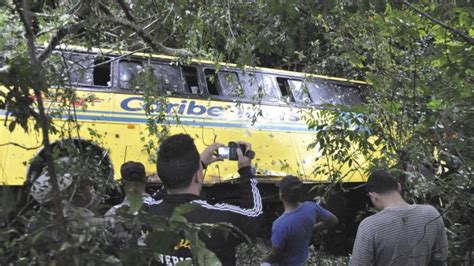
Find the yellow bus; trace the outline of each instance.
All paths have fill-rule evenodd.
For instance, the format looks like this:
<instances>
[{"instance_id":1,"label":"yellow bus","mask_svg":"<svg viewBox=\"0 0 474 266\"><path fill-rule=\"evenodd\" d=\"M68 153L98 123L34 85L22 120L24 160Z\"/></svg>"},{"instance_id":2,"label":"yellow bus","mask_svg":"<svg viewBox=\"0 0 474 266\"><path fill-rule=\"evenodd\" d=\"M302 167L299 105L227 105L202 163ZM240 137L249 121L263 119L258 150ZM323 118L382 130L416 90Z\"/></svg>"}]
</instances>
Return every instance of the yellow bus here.
<instances>
[{"instance_id":1,"label":"yellow bus","mask_svg":"<svg viewBox=\"0 0 474 266\"><path fill-rule=\"evenodd\" d=\"M290 174L297 175L306 183L328 182L327 177L314 175L314 169L321 165L321 157L317 149L306 149L314 140L314 131L308 129L305 119L305 112L325 104L355 105L362 102L361 91L366 84L360 81L259 67L240 67L234 64L218 63L201 60L190 60L184 63L178 58L168 56L97 49L84 49L79 47L65 46L56 51L61 57L63 68L67 69L67 84L76 90L76 99L71 104L75 112L63 113L56 121L74 116L80 126L80 131L69 133L79 141L92 142L107 154L116 176L122 163L129 160L145 162L148 176L155 176L156 167L149 159L150 152L146 150L149 137L146 128L149 117L144 110L144 98L142 90L134 85L138 74L146 68L153 70L157 84L156 92L166 96L165 100L156 104L153 108L162 110L171 134L185 132L194 137L199 150L215 141L226 144L230 141L243 140L251 143L256 155L255 164L257 177L264 183L273 183L283 176ZM0 109L0 185L23 185L30 161L41 149L41 136L35 131L25 133L19 129L10 133L5 123L6 111ZM230 183L237 177L235 162L224 161L210 166L206 171L205 184L210 186L215 184ZM364 182L363 172L353 171L344 178L343 182ZM54 98L46 96L46 104L49 111L54 112L58 108ZM53 135L53 141L60 137ZM26 150L20 146L31 148Z\"/></svg>"}]
</instances>

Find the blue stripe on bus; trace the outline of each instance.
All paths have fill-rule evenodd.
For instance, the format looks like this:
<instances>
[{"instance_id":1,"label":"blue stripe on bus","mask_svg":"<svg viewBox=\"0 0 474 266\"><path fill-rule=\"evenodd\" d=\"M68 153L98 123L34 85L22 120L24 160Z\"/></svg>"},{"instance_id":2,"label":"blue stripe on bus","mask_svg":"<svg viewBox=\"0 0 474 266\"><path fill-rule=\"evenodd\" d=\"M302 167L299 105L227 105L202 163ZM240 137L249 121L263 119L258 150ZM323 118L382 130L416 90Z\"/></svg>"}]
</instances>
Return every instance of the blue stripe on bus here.
<instances>
[{"instance_id":1,"label":"blue stripe on bus","mask_svg":"<svg viewBox=\"0 0 474 266\"><path fill-rule=\"evenodd\" d=\"M248 126L244 124L231 124L227 123L196 121L180 120L179 124L176 120L166 120L165 124L176 125L202 126L211 127L234 128L264 129L268 130L289 131L310 131L305 127L301 127L275 126L269 125L255 124L255 126ZM98 116L80 115L76 115L78 120L106 121L117 122L142 123L146 123L147 119L141 118L118 117ZM64 120L68 116L63 116Z\"/></svg>"},{"instance_id":2,"label":"blue stripe on bus","mask_svg":"<svg viewBox=\"0 0 474 266\"><path fill-rule=\"evenodd\" d=\"M116 115L139 116L146 117L148 116L144 113L122 112L105 111L95 110L84 110L76 109L77 114L78 113L90 113L103 114ZM223 117L216 117L212 116L212 117L195 116L180 114L166 114L165 117L174 119L175 117L179 117L179 119L208 119L226 121L232 121L227 118ZM281 121L277 124L282 124L299 127L305 127L306 129L306 125L301 123L295 123L281 122ZM246 120L241 119L240 121L238 120L233 120L236 122L241 122ZM51 108L48 110L58 110L55 108ZM247 122L250 122L250 119L247 119Z\"/></svg>"},{"instance_id":3,"label":"blue stripe on bus","mask_svg":"<svg viewBox=\"0 0 474 266\"><path fill-rule=\"evenodd\" d=\"M289 131L304 131L308 132L313 131L308 129L305 125L285 126L280 123L276 126L256 123L254 126L250 126L246 123L242 124L236 124L216 122L204 121L199 121L184 119L181 116L179 123L174 119L165 121L166 124L175 125L203 126L210 127L233 128L244 128L266 130ZM139 123L147 123L147 118L123 117L105 116L89 115L77 114L76 116L78 120L105 121L116 122ZM7 111L3 110L0 110L0 115L5 115ZM63 120L69 117L66 115L62 115ZM101 111L84 111L92 113L96 112L103 112ZM110 112L110 114L114 114L114 112ZM197 118L203 120L205 118ZM140 116L145 116L144 114Z\"/></svg>"},{"instance_id":4,"label":"blue stripe on bus","mask_svg":"<svg viewBox=\"0 0 474 266\"><path fill-rule=\"evenodd\" d=\"M235 122L238 123L246 122L244 123L250 123L250 119L230 120L228 118L222 117L206 116L208 117L199 116L195 116L180 114L166 114L165 116L166 118L175 119L177 116L180 120L187 119L200 119L200 120L204 119L215 120L226 121L229 123ZM77 113L88 113L107 114L114 115L121 114L129 116L137 116L146 117L148 116L144 113L122 112L103 111L97 110L76 110ZM285 122L279 121L278 124L281 125L285 125L291 127L291 128L296 127L307 128L306 124L294 122ZM49 110L56 110L58 109L52 108Z\"/></svg>"}]
</instances>

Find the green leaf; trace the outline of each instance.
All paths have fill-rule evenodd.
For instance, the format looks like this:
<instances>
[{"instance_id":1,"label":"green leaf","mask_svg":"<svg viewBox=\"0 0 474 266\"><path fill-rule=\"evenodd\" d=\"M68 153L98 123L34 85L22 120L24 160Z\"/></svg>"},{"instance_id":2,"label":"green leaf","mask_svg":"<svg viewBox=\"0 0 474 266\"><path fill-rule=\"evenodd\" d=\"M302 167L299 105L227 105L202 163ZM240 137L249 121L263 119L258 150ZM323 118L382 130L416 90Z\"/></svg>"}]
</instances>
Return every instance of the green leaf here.
<instances>
[{"instance_id":1,"label":"green leaf","mask_svg":"<svg viewBox=\"0 0 474 266\"><path fill-rule=\"evenodd\" d=\"M459 15L459 22L461 26L466 28L471 29L472 22L472 18L470 14L467 12L461 12Z\"/></svg>"},{"instance_id":2,"label":"green leaf","mask_svg":"<svg viewBox=\"0 0 474 266\"><path fill-rule=\"evenodd\" d=\"M162 231L154 231L150 233L146 236L145 242L147 246L151 248L154 251L164 254L172 252L174 248L179 242L181 238L177 233L169 231L170 230L166 230Z\"/></svg>"},{"instance_id":3,"label":"green leaf","mask_svg":"<svg viewBox=\"0 0 474 266\"><path fill-rule=\"evenodd\" d=\"M185 217L183 216L187 213L197 208L198 207L194 204L187 203L189 204L183 204L176 208L170 218L170 221L176 221L185 222L187 221Z\"/></svg>"},{"instance_id":4,"label":"green leaf","mask_svg":"<svg viewBox=\"0 0 474 266\"><path fill-rule=\"evenodd\" d=\"M127 198L129 202L129 212L130 214L134 214L138 212L141 208L143 204L143 199L141 193L137 192L130 192L128 193L127 194Z\"/></svg>"},{"instance_id":5,"label":"green leaf","mask_svg":"<svg viewBox=\"0 0 474 266\"><path fill-rule=\"evenodd\" d=\"M16 122L14 121L12 121L9 125L8 129L9 129L10 132L13 132L16 126Z\"/></svg>"},{"instance_id":6,"label":"green leaf","mask_svg":"<svg viewBox=\"0 0 474 266\"><path fill-rule=\"evenodd\" d=\"M438 110L441 106L443 102L441 99L437 99L434 97L433 96L430 102L429 101L427 105L431 110L435 111Z\"/></svg>"}]
</instances>

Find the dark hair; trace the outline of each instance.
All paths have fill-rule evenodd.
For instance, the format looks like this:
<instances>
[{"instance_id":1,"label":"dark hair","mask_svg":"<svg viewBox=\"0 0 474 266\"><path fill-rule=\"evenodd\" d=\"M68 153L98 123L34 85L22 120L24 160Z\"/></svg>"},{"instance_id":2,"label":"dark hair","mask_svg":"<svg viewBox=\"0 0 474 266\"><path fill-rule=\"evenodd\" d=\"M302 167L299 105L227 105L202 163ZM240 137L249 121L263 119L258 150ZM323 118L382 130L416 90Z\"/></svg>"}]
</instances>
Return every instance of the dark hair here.
<instances>
[{"instance_id":1,"label":"dark hair","mask_svg":"<svg viewBox=\"0 0 474 266\"><path fill-rule=\"evenodd\" d=\"M179 188L186 188L191 184L192 178L200 166L200 156L194 143L194 141L188 134L178 134L169 137L163 141L159 147L157 159L157 172L160 179L166 188L174 189Z\"/></svg>"},{"instance_id":2,"label":"dark hair","mask_svg":"<svg viewBox=\"0 0 474 266\"><path fill-rule=\"evenodd\" d=\"M129 161L121 165L121 176L123 181L126 182L139 182L146 183L146 176L145 169L143 164L139 162L138 162Z\"/></svg>"},{"instance_id":3,"label":"dark hair","mask_svg":"<svg viewBox=\"0 0 474 266\"><path fill-rule=\"evenodd\" d=\"M386 171L382 170L376 170L371 173L371 174L368 179L366 185L366 191L369 192L375 192L381 194L394 191L398 191L398 182L391 174Z\"/></svg>"},{"instance_id":4,"label":"dark hair","mask_svg":"<svg viewBox=\"0 0 474 266\"><path fill-rule=\"evenodd\" d=\"M297 177L289 175L290 176L285 176L277 185L280 189L282 195L282 199L289 203L296 203L300 201L300 197L302 190L302 183Z\"/></svg>"}]
</instances>

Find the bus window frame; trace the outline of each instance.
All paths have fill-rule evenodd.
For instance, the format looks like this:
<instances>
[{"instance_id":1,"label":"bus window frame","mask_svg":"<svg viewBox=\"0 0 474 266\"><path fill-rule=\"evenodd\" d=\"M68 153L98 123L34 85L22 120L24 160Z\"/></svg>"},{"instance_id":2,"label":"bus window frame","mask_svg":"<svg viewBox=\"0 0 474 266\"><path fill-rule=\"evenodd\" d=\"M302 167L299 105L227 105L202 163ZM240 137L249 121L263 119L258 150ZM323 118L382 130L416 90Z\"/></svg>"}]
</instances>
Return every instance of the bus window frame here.
<instances>
[{"instance_id":1,"label":"bus window frame","mask_svg":"<svg viewBox=\"0 0 474 266\"><path fill-rule=\"evenodd\" d=\"M281 93L279 90L278 84L276 79L277 75L276 74L259 71L247 71L246 73L242 73L243 77L241 80L243 81L242 84L245 84L244 88L244 92L245 98L251 102L257 101L266 105L272 105L274 106L279 105L288 105L283 101L281 99ZM264 83L264 77L265 75L270 77L274 86L273 85L273 89L276 93L274 102L264 98L255 98L256 95L258 95L258 88L259 90L258 84ZM245 76L246 74L255 75L255 78L257 85L250 86L249 79ZM257 92L250 95L249 92L250 89Z\"/></svg>"},{"instance_id":2,"label":"bus window frame","mask_svg":"<svg viewBox=\"0 0 474 266\"><path fill-rule=\"evenodd\" d=\"M163 93L167 96L178 96L180 97L188 95L187 91L183 82L180 81L185 79L183 75L181 66L172 61L154 60L153 59L150 63L154 71L155 77L156 78L158 82L164 82L164 80L159 78L156 74L157 72L157 67L168 67L173 68L178 75L176 76L180 79L177 83L179 91L172 90L170 91L166 90L164 91L160 91Z\"/></svg>"},{"instance_id":3,"label":"bus window frame","mask_svg":"<svg viewBox=\"0 0 474 266\"><path fill-rule=\"evenodd\" d=\"M69 60L70 56L78 56L82 57L87 60L93 60L93 66L95 66L95 61L96 57L101 56L108 59L110 66L110 85L95 85L93 77L92 78L92 84L80 83L65 82L64 85L65 86L77 88L81 90L94 91L111 91L115 90L116 85L115 84L115 72L116 74L115 65L117 56L108 54L99 54L83 52L69 51L65 50L56 51L66 60ZM91 68L92 74L93 75L94 68Z\"/></svg>"},{"instance_id":4,"label":"bus window frame","mask_svg":"<svg viewBox=\"0 0 474 266\"><path fill-rule=\"evenodd\" d=\"M333 87L346 87L355 88L358 92L362 104L366 101L364 95L363 90L363 86L359 84L354 84L354 83L338 81L326 79L312 78L307 80L310 87L309 90L310 96L313 102L313 106L320 107L323 105L331 104L334 105L342 105L350 107L350 106L343 102L338 96L338 91ZM319 98L316 93L316 90L312 87L318 84L321 84L325 86L329 86L334 92L334 96L339 98L330 102L325 102L321 103L315 101L314 95Z\"/></svg>"},{"instance_id":5,"label":"bus window frame","mask_svg":"<svg viewBox=\"0 0 474 266\"><path fill-rule=\"evenodd\" d=\"M278 70L272 71L256 69L257 70L247 70L231 67L225 67L218 69L210 64L199 64L195 63L187 64L183 64L173 60L153 59L132 56L124 58L120 58L116 55L69 51L61 51L66 56L78 56L94 60L98 55L107 58L110 62L110 85L106 86L80 83L72 84L68 84L81 90L98 91L113 91L121 93L130 94L143 95L143 91L125 88L121 88L119 83L120 77L120 61L139 62L144 68L148 62L152 66L159 65L169 66L178 68L179 75L180 80L179 85L182 93L173 90L170 94L166 93L167 97L193 98L202 100L209 99L232 102L253 103L257 100L260 105L277 106L282 106L302 108L313 106L318 107L327 103L316 103L313 95L317 95L317 91L313 87L318 84L326 86L350 87L358 91L362 103L366 101L363 92L363 86L353 83L320 78L316 78L299 75L287 75L278 73ZM238 81L243 88L244 97L223 96L219 80L217 80L217 89L220 95L213 95L208 92L206 77L204 73L205 69L214 69L217 75L220 70L237 74ZM307 88L311 102L307 103L301 102L283 100L277 78L283 78L289 80L297 80L303 82L303 86ZM249 93L259 88L254 84L252 87L246 74L255 76L257 83L263 83L264 77L267 76L272 80L272 89L275 95L274 100L260 99L254 99ZM196 94L192 94L188 90L183 67L191 67L196 70L198 87L200 93ZM337 103L332 102L330 103L347 105L339 99ZM334 96L338 97L337 90ZM290 93L293 93L290 88Z\"/></svg>"},{"instance_id":6,"label":"bus window frame","mask_svg":"<svg viewBox=\"0 0 474 266\"><path fill-rule=\"evenodd\" d=\"M310 89L308 85L310 82L308 78L306 77L293 76L281 75L276 75L276 78L279 89L281 91L280 82L279 84L278 79L283 79L284 84L286 91L287 89L288 96L283 96L281 92L282 97L281 101L288 105L289 106L302 108L310 106L314 106L315 104L311 95ZM309 100L309 102L302 101L298 101L296 100L294 91L291 87L289 81L297 81L302 83L301 85L303 88L303 92L306 87L307 89L306 95ZM283 97L288 97L289 100L284 100Z\"/></svg>"},{"instance_id":7,"label":"bus window frame","mask_svg":"<svg viewBox=\"0 0 474 266\"><path fill-rule=\"evenodd\" d=\"M201 75L202 68L199 65L195 64L178 64L179 70L180 68L181 78L184 82L182 82L181 86L182 86L185 93L177 95L178 97L189 96L186 98L202 98L206 96L207 90L205 90L205 86L202 85L203 83ZM194 94L188 90L188 83L186 79L184 71L184 67L191 67L195 69L196 71L196 76L198 88L198 93ZM175 95L177 94L173 94L171 95ZM190 85L189 88L191 87Z\"/></svg>"},{"instance_id":8,"label":"bus window frame","mask_svg":"<svg viewBox=\"0 0 474 266\"><path fill-rule=\"evenodd\" d=\"M227 68L216 69L215 67L207 66L203 66L202 69L202 74L205 82L204 82L207 94L210 98L214 99L225 100L236 101L240 101L244 102L250 99L248 97L245 92L245 86L242 77L242 71L237 69ZM237 81L242 88L243 92L243 97L238 97L223 95L223 92L219 76L219 73L223 72L233 73L236 74ZM209 93L209 89L207 83L206 70L210 70L214 71L215 80L216 84L216 88L218 95L213 94Z\"/></svg>"},{"instance_id":9,"label":"bus window frame","mask_svg":"<svg viewBox=\"0 0 474 266\"><path fill-rule=\"evenodd\" d=\"M220 95L220 96L231 99L239 100L246 99L247 97L246 93L245 95L245 90L242 84L242 82L240 72L242 71L227 69L222 69L216 73L219 82L218 83L218 87L220 91L221 94L224 94L222 93L223 91L221 81L220 74L226 73L230 73L235 74L237 81L237 86L240 86L242 90L242 94L243 93L241 97L235 96L224 95Z\"/></svg>"},{"instance_id":10,"label":"bus window frame","mask_svg":"<svg viewBox=\"0 0 474 266\"><path fill-rule=\"evenodd\" d=\"M126 82L128 86L135 79L138 74L139 71L143 70L146 66L146 63L144 59L140 60L135 58L122 58L118 60L117 61L117 81L118 81L116 85L117 89L124 91L133 91L141 93L143 93L143 90L139 89L131 88L130 86L124 87L122 87L121 73L122 67L121 69L121 64L122 62L133 63L139 64L141 68L138 72L135 73L137 75L133 78Z\"/></svg>"}]
</instances>

